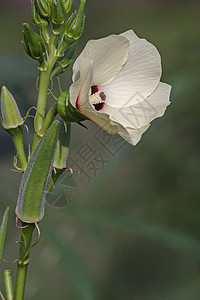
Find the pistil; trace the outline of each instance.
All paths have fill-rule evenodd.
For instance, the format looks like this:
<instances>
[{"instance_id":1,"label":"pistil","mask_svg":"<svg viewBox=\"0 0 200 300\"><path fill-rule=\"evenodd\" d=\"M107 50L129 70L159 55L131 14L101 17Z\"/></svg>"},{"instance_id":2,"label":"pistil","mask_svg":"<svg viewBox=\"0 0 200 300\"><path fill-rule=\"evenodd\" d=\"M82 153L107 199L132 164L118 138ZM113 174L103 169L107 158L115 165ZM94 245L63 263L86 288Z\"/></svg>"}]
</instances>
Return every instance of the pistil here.
<instances>
[{"instance_id":1,"label":"pistil","mask_svg":"<svg viewBox=\"0 0 200 300\"><path fill-rule=\"evenodd\" d=\"M92 86L91 89L91 95L89 97L89 101L93 104L94 108L98 111L102 109L103 108L105 103L106 97L105 93L101 91L99 91L98 86Z\"/></svg>"}]
</instances>

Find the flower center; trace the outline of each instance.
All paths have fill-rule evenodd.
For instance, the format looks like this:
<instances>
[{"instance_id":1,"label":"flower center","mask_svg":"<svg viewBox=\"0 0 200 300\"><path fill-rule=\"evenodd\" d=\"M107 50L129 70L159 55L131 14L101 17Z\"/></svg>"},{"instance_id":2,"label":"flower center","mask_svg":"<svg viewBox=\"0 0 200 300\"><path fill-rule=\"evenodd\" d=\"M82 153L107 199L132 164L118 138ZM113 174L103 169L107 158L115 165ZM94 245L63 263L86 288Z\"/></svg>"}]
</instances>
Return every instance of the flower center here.
<instances>
[{"instance_id":1,"label":"flower center","mask_svg":"<svg viewBox=\"0 0 200 300\"><path fill-rule=\"evenodd\" d=\"M91 95L89 97L89 101L93 104L94 108L98 111L102 109L105 103L106 97L105 93L101 91L99 91L97 86L92 86L91 89Z\"/></svg>"}]
</instances>

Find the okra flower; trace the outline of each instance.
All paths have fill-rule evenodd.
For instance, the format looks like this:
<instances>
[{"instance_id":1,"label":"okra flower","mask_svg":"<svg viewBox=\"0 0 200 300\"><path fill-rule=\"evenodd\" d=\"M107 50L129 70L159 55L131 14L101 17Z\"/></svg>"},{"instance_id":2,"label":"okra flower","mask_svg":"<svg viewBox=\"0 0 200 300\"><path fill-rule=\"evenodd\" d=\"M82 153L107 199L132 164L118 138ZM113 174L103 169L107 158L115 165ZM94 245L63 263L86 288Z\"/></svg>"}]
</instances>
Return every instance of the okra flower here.
<instances>
[{"instance_id":1,"label":"okra flower","mask_svg":"<svg viewBox=\"0 0 200 300\"><path fill-rule=\"evenodd\" d=\"M160 82L161 74L161 59L156 47L144 39L141 39L131 30L119 35L113 35L97 40L90 40L86 45L84 49L75 62L73 68L73 82L70 88L70 101L73 106L89 119L111 134L118 134L133 145L137 144L143 134L148 128L152 120L163 115L170 102L169 101L171 86L167 84Z\"/></svg>"}]
</instances>

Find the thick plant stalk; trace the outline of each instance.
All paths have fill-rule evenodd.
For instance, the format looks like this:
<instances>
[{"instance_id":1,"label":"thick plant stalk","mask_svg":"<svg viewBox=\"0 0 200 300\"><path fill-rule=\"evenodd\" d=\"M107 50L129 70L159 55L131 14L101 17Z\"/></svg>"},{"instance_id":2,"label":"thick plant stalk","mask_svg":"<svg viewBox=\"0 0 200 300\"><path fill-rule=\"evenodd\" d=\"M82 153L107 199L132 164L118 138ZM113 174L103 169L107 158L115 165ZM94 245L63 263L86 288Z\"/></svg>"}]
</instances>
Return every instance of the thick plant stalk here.
<instances>
[{"instance_id":1,"label":"thick plant stalk","mask_svg":"<svg viewBox=\"0 0 200 300\"><path fill-rule=\"evenodd\" d=\"M31 247L31 245L32 235L35 228L35 224L29 224L27 227L22 229L22 233L21 237L20 246L19 256L18 263L16 280L14 298L14 300L23 300L24 298L27 271L29 260L29 254ZM22 226L26 226L27 224L22 222Z\"/></svg>"},{"instance_id":2,"label":"thick plant stalk","mask_svg":"<svg viewBox=\"0 0 200 300\"><path fill-rule=\"evenodd\" d=\"M58 57L55 56L55 43L56 37L57 36L53 35L50 40L49 45L49 64L47 70L41 70L40 80L38 96L37 105L37 110L34 122L35 132L33 141L32 150L33 151L40 139L41 138L40 131L42 127L45 118L46 110L47 95L48 93L49 83L51 72L58 58Z\"/></svg>"},{"instance_id":3,"label":"thick plant stalk","mask_svg":"<svg viewBox=\"0 0 200 300\"><path fill-rule=\"evenodd\" d=\"M10 270L5 270L3 271L4 287L5 285L6 299L9 300L13 300L13 294L12 279L12 271Z\"/></svg>"}]
</instances>

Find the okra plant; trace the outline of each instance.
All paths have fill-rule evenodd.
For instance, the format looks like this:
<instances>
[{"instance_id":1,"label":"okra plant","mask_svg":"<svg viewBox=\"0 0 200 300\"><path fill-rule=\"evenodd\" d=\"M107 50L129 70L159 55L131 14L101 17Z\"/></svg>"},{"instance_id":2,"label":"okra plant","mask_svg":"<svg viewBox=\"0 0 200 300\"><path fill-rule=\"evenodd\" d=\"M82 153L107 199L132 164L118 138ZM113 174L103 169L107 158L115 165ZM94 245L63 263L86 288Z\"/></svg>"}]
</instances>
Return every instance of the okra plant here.
<instances>
[{"instance_id":1,"label":"okra plant","mask_svg":"<svg viewBox=\"0 0 200 300\"><path fill-rule=\"evenodd\" d=\"M49 193L59 177L67 168L71 168L67 161L69 147L71 123L75 122L84 127L83 121L91 120L110 134L118 134L132 145L136 145L144 132L148 129L152 120L163 115L168 105L171 87L167 84L160 82L161 74L161 61L159 53L155 47L145 39L141 39L131 30L96 40L90 40L73 65L73 74L71 87L60 94L47 112L47 98L49 90L53 95L51 82L70 67L74 57L77 43L84 30L85 18L84 12L85 0L81 0L77 10L72 10L72 0L32 0L32 16L34 27L27 23L23 23L23 43L25 51L30 57L38 62L39 77L37 101L35 105L34 126L34 134L28 157L24 150L23 132L26 126L26 121L32 108L29 109L24 119L21 114L13 95L4 85L1 89L1 124L13 141L16 151L14 162L15 168L22 173L15 213L16 217L16 225L21 229L21 238L19 256L16 261L17 267L16 282L13 290L12 275L10 269L3 272L6 299L23 300L24 296L26 278L30 252L32 248L38 241L32 244L32 234L36 227L39 232L38 224L45 215L45 203ZM4 242L9 209L7 208L4 214L0 229L0 256L2 260ZM4 291L0 291L0 297L4 300ZM139 99L134 95L140 95Z\"/></svg>"}]
</instances>

